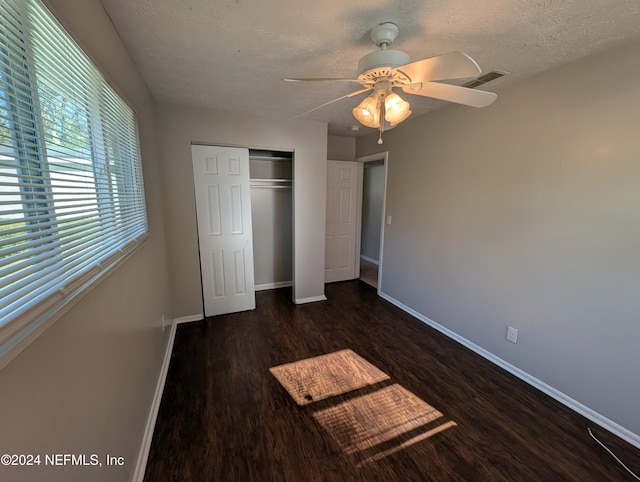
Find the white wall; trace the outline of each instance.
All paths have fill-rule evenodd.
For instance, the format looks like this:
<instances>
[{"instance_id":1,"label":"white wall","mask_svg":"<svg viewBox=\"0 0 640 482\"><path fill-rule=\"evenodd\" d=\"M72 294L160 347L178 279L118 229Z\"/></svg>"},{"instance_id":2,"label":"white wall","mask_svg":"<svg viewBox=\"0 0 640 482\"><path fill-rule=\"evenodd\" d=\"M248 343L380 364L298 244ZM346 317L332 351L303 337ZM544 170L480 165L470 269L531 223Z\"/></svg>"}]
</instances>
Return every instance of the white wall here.
<instances>
[{"instance_id":1,"label":"white wall","mask_svg":"<svg viewBox=\"0 0 640 482\"><path fill-rule=\"evenodd\" d=\"M640 138L638 134L640 97L640 43L634 43L531 78L500 91L496 103L483 110L451 105L385 133L383 148L389 151L387 214L393 216L393 224L385 228L383 292L634 433L640 435L640 380L638 375L640 364ZM374 135L357 140L357 156L379 151ZM507 324L520 329L517 346L504 340Z\"/></svg>"},{"instance_id":2,"label":"white wall","mask_svg":"<svg viewBox=\"0 0 640 482\"><path fill-rule=\"evenodd\" d=\"M38 467L0 467L0 479L14 481L128 481L133 474L169 334L161 329L161 315L171 315L159 172L156 156L154 119L150 96L135 67L98 0L49 0L60 20L68 27L118 91L124 95L138 113L150 232L150 238L144 246L84 298L0 372L0 454L41 454L44 462ZM44 453L98 454L102 460L108 454L124 457L125 465L121 467L45 467Z\"/></svg>"},{"instance_id":3,"label":"white wall","mask_svg":"<svg viewBox=\"0 0 640 482\"><path fill-rule=\"evenodd\" d=\"M326 187L327 125L309 121L268 119L242 114L238 114L197 107L173 105L159 102L156 106L158 135L165 185L167 237L172 283L172 297L176 316L190 316L203 313L191 153L191 143L235 146L278 151L294 150L293 184L294 190L294 297L299 301L324 297L324 232Z\"/></svg>"}]
</instances>

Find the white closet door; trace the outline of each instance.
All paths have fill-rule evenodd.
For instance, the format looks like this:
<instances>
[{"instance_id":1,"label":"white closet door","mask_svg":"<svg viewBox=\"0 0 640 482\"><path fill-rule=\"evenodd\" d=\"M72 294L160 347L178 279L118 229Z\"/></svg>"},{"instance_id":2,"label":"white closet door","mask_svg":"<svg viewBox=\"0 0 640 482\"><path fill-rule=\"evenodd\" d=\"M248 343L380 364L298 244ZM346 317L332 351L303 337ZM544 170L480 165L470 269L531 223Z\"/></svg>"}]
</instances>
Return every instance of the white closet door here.
<instances>
[{"instance_id":1,"label":"white closet door","mask_svg":"<svg viewBox=\"0 0 640 482\"><path fill-rule=\"evenodd\" d=\"M336 161L329 160L327 164L327 200L325 246L325 282L331 282L347 280L356 278L356 243L357 221L358 162Z\"/></svg>"},{"instance_id":2,"label":"white closet door","mask_svg":"<svg viewBox=\"0 0 640 482\"><path fill-rule=\"evenodd\" d=\"M250 190L249 158L247 149L193 145L192 151L201 269L202 276L205 317L227 313L255 309L255 302Z\"/></svg>"}]
</instances>

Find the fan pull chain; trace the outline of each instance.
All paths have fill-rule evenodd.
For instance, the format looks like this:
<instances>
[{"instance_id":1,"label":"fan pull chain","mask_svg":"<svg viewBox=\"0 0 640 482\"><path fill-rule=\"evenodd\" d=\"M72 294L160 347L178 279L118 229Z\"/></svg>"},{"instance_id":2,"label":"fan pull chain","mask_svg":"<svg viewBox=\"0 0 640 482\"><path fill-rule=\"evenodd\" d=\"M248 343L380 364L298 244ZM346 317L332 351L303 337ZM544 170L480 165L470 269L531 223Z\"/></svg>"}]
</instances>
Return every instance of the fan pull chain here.
<instances>
[{"instance_id":1,"label":"fan pull chain","mask_svg":"<svg viewBox=\"0 0 640 482\"><path fill-rule=\"evenodd\" d=\"M386 110L385 103L386 93L383 93L380 97L380 121L379 134L379 138L377 143L380 145L383 144L382 135L384 131L384 127Z\"/></svg>"}]
</instances>

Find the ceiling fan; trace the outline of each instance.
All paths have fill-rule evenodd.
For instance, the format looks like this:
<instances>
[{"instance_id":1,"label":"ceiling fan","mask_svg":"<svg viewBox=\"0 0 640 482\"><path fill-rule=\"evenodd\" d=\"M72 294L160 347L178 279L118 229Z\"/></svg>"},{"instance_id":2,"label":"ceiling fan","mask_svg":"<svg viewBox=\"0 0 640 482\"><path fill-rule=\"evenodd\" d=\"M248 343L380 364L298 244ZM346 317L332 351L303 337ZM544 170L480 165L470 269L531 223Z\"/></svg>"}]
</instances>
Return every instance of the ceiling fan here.
<instances>
[{"instance_id":1,"label":"ceiling fan","mask_svg":"<svg viewBox=\"0 0 640 482\"><path fill-rule=\"evenodd\" d=\"M410 104L392 90L399 87L404 93L429 97L475 107L484 107L492 103L497 97L495 93L477 90L440 82L448 80L477 77L481 72L480 67L469 55L459 52L453 52L413 62L405 52L386 49L393 43L399 32L397 24L389 22L377 24L371 31L371 39L379 49L361 58L358 64L358 79L340 78L287 78L286 81L298 82L307 81L338 81L359 83L362 88L356 91L316 107L304 113L300 117L334 102L373 90L352 112L355 118L365 126L379 129L380 135L378 143L382 145L382 134L385 128L389 129L403 121L411 114Z\"/></svg>"}]
</instances>

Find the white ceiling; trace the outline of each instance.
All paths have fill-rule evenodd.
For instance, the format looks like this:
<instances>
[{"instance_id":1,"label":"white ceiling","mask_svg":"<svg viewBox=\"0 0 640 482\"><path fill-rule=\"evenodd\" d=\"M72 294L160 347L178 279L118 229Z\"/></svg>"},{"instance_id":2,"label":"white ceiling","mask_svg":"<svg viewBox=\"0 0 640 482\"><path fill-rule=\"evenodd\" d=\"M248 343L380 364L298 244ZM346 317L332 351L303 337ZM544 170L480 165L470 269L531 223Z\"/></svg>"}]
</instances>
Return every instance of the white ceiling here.
<instances>
[{"instance_id":1,"label":"white ceiling","mask_svg":"<svg viewBox=\"0 0 640 482\"><path fill-rule=\"evenodd\" d=\"M506 85L530 75L640 37L640 3L636 0L337 0L308 1L296 0L101 0L105 8L138 66L151 92L157 99L176 103L207 106L223 110L290 119L318 105L356 90L359 86L348 83L291 83L282 81L286 77L353 77L357 75L357 62L364 55L376 49L369 36L370 29L379 22L390 21L399 25L400 34L391 48L406 51L413 61L457 50L470 54L486 73L497 68L512 74L488 84L483 89L498 92ZM327 122L331 134L351 135L350 126L357 124L350 111L359 101L360 96L335 103L307 115L303 118ZM411 103L414 117L447 103L403 94ZM373 132L363 126L358 134Z\"/></svg>"}]
</instances>

